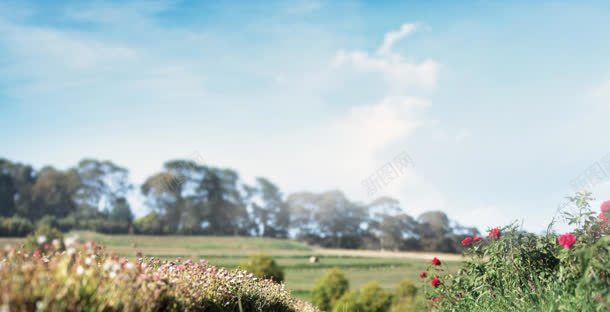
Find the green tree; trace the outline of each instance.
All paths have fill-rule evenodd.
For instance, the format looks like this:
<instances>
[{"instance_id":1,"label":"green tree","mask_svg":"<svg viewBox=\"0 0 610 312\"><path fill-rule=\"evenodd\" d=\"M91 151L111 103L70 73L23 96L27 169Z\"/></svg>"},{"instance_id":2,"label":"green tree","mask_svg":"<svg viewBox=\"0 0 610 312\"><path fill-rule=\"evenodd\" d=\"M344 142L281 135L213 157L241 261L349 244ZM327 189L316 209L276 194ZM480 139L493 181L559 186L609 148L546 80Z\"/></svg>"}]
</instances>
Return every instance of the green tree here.
<instances>
[{"instance_id":1,"label":"green tree","mask_svg":"<svg viewBox=\"0 0 610 312\"><path fill-rule=\"evenodd\" d=\"M97 217L100 211L110 214L116 205L124 205L119 209L124 209L127 194L133 187L129 181L129 174L128 170L115 164L110 161L103 161L92 159L82 159L74 169L80 178L80 184L76 193L74 199L78 206L79 215L83 217Z\"/></svg>"},{"instance_id":2,"label":"green tree","mask_svg":"<svg viewBox=\"0 0 610 312\"><path fill-rule=\"evenodd\" d=\"M256 183L254 187L248 187L247 191L248 195L247 201L251 202L250 206L251 210L251 214L250 221L254 223L254 231L256 235L266 237L277 237L282 238L287 237L290 223L290 217L287 205L284 203L282 194L277 186L267 179L260 177L256 179Z\"/></svg>"},{"instance_id":3,"label":"green tree","mask_svg":"<svg viewBox=\"0 0 610 312\"><path fill-rule=\"evenodd\" d=\"M261 278L270 279L274 281L279 283L283 282L284 278L284 273L282 269L277 264L270 255L264 254L260 254L258 255L250 256L247 260L243 261L240 265L241 268L253 274L257 277Z\"/></svg>"},{"instance_id":4,"label":"green tree","mask_svg":"<svg viewBox=\"0 0 610 312\"><path fill-rule=\"evenodd\" d=\"M72 170L66 171L62 171L49 167L45 167L40 171L32 188L32 209L27 213L31 219L36 220L46 215L62 218L76 211L76 205L73 198L77 191L80 183L79 176Z\"/></svg>"},{"instance_id":5,"label":"green tree","mask_svg":"<svg viewBox=\"0 0 610 312\"><path fill-rule=\"evenodd\" d=\"M125 223L130 224L132 223L134 217L131 211L129 203L125 198L121 197L116 199L109 216L111 220Z\"/></svg>"},{"instance_id":6,"label":"green tree","mask_svg":"<svg viewBox=\"0 0 610 312\"><path fill-rule=\"evenodd\" d=\"M312 299L312 303L318 307L323 311L331 311L337 302L349 289L349 282L338 268L333 268L326 272L326 273L322 278L317 281L313 288L311 293Z\"/></svg>"}]
</instances>

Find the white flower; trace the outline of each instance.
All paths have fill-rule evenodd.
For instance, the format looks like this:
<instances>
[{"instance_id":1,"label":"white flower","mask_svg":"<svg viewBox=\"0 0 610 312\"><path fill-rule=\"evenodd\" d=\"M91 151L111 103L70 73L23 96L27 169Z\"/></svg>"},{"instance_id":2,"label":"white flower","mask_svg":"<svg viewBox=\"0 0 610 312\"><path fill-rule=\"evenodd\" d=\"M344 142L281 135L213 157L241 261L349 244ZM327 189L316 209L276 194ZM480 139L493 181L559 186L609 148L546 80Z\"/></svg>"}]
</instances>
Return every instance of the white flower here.
<instances>
[{"instance_id":1,"label":"white flower","mask_svg":"<svg viewBox=\"0 0 610 312\"><path fill-rule=\"evenodd\" d=\"M78 266L76 271L77 275L82 275L84 273L84 269L83 267L79 265L80 266Z\"/></svg>"},{"instance_id":2,"label":"white flower","mask_svg":"<svg viewBox=\"0 0 610 312\"><path fill-rule=\"evenodd\" d=\"M59 249L61 246L60 240L58 239L53 239L52 241L52 245L57 249Z\"/></svg>"},{"instance_id":3,"label":"white flower","mask_svg":"<svg viewBox=\"0 0 610 312\"><path fill-rule=\"evenodd\" d=\"M93 260L91 257L87 257L85 260L85 264L90 265L92 264Z\"/></svg>"},{"instance_id":4,"label":"white flower","mask_svg":"<svg viewBox=\"0 0 610 312\"><path fill-rule=\"evenodd\" d=\"M45 235L41 235L37 237L37 240L38 244L42 244L46 242L47 241L47 237Z\"/></svg>"},{"instance_id":5,"label":"white flower","mask_svg":"<svg viewBox=\"0 0 610 312\"><path fill-rule=\"evenodd\" d=\"M117 275L116 274L114 271L111 271L109 274L110 277L113 278Z\"/></svg>"},{"instance_id":6,"label":"white flower","mask_svg":"<svg viewBox=\"0 0 610 312\"><path fill-rule=\"evenodd\" d=\"M66 247L70 247L74 245L76 242L78 238L77 236L71 236L73 237L68 237L64 239L64 243Z\"/></svg>"},{"instance_id":7,"label":"white flower","mask_svg":"<svg viewBox=\"0 0 610 312\"><path fill-rule=\"evenodd\" d=\"M75 254L76 253L76 249L72 247L67 249L67 254L71 256Z\"/></svg>"},{"instance_id":8,"label":"white flower","mask_svg":"<svg viewBox=\"0 0 610 312\"><path fill-rule=\"evenodd\" d=\"M126 263L125 267L127 270L131 270L135 269L135 265L133 263L129 262L127 263Z\"/></svg>"}]
</instances>

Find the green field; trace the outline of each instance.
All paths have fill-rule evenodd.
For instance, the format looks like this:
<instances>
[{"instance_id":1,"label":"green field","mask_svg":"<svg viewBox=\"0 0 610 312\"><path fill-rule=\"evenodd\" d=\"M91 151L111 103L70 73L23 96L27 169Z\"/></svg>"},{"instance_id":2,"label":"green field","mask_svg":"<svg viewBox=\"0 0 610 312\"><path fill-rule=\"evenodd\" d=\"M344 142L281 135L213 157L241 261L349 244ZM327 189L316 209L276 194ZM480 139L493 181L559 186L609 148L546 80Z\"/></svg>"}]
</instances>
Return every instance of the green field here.
<instances>
[{"instance_id":1,"label":"green field","mask_svg":"<svg viewBox=\"0 0 610 312\"><path fill-rule=\"evenodd\" d=\"M84 240L94 240L105 246L110 251L129 258L135 258L137 252L141 252L144 256L168 259L179 257L184 258L205 259L211 264L231 268L237 267L247 256L263 252L272 255L284 270L286 287L296 296L308 300L311 287L317 279L321 277L328 268L337 267L343 271L348 279L352 288L359 287L366 282L374 280L378 281L382 287L389 289L395 287L401 279L407 278L417 280L418 273L426 268L432 255L418 254L420 259L409 255L386 253L374 253L363 251L361 257L358 251L351 252L347 256L345 251L320 249L312 247L300 242L289 240L243 237L189 236L149 236L127 235L105 235L88 232L78 232L77 235ZM450 271L457 269L460 261L444 261ZM313 255L319 256L320 262L311 265L307 259ZM18 239L0 239L0 244L18 243ZM440 259L449 258L449 255L439 255Z\"/></svg>"}]
</instances>

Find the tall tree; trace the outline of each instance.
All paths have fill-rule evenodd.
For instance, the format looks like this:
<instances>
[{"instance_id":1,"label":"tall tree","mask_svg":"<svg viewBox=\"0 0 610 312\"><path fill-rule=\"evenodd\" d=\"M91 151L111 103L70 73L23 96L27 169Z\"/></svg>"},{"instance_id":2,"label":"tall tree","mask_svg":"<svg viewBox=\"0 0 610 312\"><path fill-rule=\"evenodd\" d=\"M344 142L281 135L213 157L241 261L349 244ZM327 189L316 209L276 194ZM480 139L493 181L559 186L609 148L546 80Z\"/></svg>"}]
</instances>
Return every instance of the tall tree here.
<instances>
[{"instance_id":1,"label":"tall tree","mask_svg":"<svg viewBox=\"0 0 610 312\"><path fill-rule=\"evenodd\" d=\"M251 201L251 216L250 220L255 224L255 233L260 236L269 237L287 237L290 223L290 217L287 205L284 203L282 194L277 186L267 179L260 177L256 179L256 185L250 189L249 203Z\"/></svg>"},{"instance_id":2,"label":"tall tree","mask_svg":"<svg viewBox=\"0 0 610 312\"><path fill-rule=\"evenodd\" d=\"M14 163L6 159L0 159L0 172L9 177L11 181L9 184L6 180L5 191L8 195L4 195L10 197L11 189L14 188L14 192L11 198L6 197L7 203L12 199L14 212L21 217L31 219L34 217L30 215L34 210L32 200L32 188L36 179L36 174L34 170L31 166L18 163Z\"/></svg>"},{"instance_id":3,"label":"tall tree","mask_svg":"<svg viewBox=\"0 0 610 312\"><path fill-rule=\"evenodd\" d=\"M209 167L205 167L205 173L198 187L198 191L204 199L204 203L207 213L204 218L204 229L207 233L219 235L235 235L248 233L250 224L246 208L240 190L239 176L234 170Z\"/></svg>"},{"instance_id":4,"label":"tall tree","mask_svg":"<svg viewBox=\"0 0 610 312\"><path fill-rule=\"evenodd\" d=\"M319 194L307 192L293 194L289 196L287 201L290 209L291 219L291 224L295 227L297 236L312 242L334 247L352 247L360 245L360 237L364 234L367 215L367 211L366 206L355 203L349 201L341 191L329 191Z\"/></svg>"},{"instance_id":5,"label":"tall tree","mask_svg":"<svg viewBox=\"0 0 610 312\"><path fill-rule=\"evenodd\" d=\"M58 170L52 167L45 167L40 172L32 188L32 196L33 208L28 214L32 219L36 220L43 216L53 216L58 218L62 218L76 211L76 205L73 198L78 189L80 182L78 174L74 170L62 171Z\"/></svg>"},{"instance_id":6,"label":"tall tree","mask_svg":"<svg viewBox=\"0 0 610 312\"><path fill-rule=\"evenodd\" d=\"M122 209L124 209L127 194L133 187L129 181L129 175L128 170L115 164L110 161L103 161L92 159L82 159L75 169L80 179L80 184L74 199L78 206L80 216L91 217L95 216L101 211L107 214L111 212L116 205L123 205Z\"/></svg>"},{"instance_id":7,"label":"tall tree","mask_svg":"<svg viewBox=\"0 0 610 312\"><path fill-rule=\"evenodd\" d=\"M13 216L16 212L15 205L15 197L17 194L17 190L15 187L11 176L7 173L0 171L0 216L5 217L9 217Z\"/></svg>"}]
</instances>

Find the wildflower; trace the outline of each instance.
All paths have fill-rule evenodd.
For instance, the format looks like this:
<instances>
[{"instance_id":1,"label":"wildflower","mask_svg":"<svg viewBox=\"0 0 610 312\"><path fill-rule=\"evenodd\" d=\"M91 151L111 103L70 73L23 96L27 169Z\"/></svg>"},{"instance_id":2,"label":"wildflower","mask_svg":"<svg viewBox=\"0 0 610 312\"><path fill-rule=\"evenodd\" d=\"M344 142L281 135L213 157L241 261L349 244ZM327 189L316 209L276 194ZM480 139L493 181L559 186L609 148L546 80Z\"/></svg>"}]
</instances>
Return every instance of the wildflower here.
<instances>
[{"instance_id":1,"label":"wildflower","mask_svg":"<svg viewBox=\"0 0 610 312\"><path fill-rule=\"evenodd\" d=\"M464 238L461 242L462 246L467 247L465 246L469 246L473 241L473 238L471 237L468 237Z\"/></svg>"},{"instance_id":2,"label":"wildflower","mask_svg":"<svg viewBox=\"0 0 610 312\"><path fill-rule=\"evenodd\" d=\"M478 235L475 235L473 238L473 239L476 243L476 241L481 241L482 239L482 237Z\"/></svg>"},{"instance_id":3,"label":"wildflower","mask_svg":"<svg viewBox=\"0 0 610 312\"><path fill-rule=\"evenodd\" d=\"M600 207L601 212L603 213L610 212L610 200L603 202Z\"/></svg>"},{"instance_id":4,"label":"wildflower","mask_svg":"<svg viewBox=\"0 0 610 312\"><path fill-rule=\"evenodd\" d=\"M82 275L84 273L84 269L83 267L79 265L76 270L77 275Z\"/></svg>"},{"instance_id":5,"label":"wildflower","mask_svg":"<svg viewBox=\"0 0 610 312\"><path fill-rule=\"evenodd\" d=\"M427 272L423 271L419 273L419 277L422 278L423 278L427 277Z\"/></svg>"},{"instance_id":6,"label":"wildflower","mask_svg":"<svg viewBox=\"0 0 610 312\"><path fill-rule=\"evenodd\" d=\"M45 235L41 235L37 237L37 242L38 244L42 244L46 242L47 241L47 237Z\"/></svg>"},{"instance_id":7,"label":"wildflower","mask_svg":"<svg viewBox=\"0 0 610 312\"><path fill-rule=\"evenodd\" d=\"M44 250L47 251L49 250L50 246L48 243L45 243L43 246Z\"/></svg>"},{"instance_id":8,"label":"wildflower","mask_svg":"<svg viewBox=\"0 0 610 312\"><path fill-rule=\"evenodd\" d=\"M61 243L59 239L53 239L52 241L52 245L53 245L55 249L60 249L61 245Z\"/></svg>"},{"instance_id":9,"label":"wildflower","mask_svg":"<svg viewBox=\"0 0 610 312\"><path fill-rule=\"evenodd\" d=\"M441 265L441 261L436 257L435 256L432 260L432 264L437 266Z\"/></svg>"},{"instance_id":10,"label":"wildflower","mask_svg":"<svg viewBox=\"0 0 610 312\"><path fill-rule=\"evenodd\" d=\"M564 234L559 236L558 239L558 243L562 246L567 249L571 249L573 245L574 245L576 241L576 237L574 234L570 233L566 233Z\"/></svg>"},{"instance_id":11,"label":"wildflower","mask_svg":"<svg viewBox=\"0 0 610 312\"><path fill-rule=\"evenodd\" d=\"M435 287L438 287L440 284L440 279L437 277L433 278L431 281L431 285Z\"/></svg>"},{"instance_id":12,"label":"wildflower","mask_svg":"<svg viewBox=\"0 0 610 312\"><path fill-rule=\"evenodd\" d=\"M433 302L437 302L443 298L441 297L434 297L430 300Z\"/></svg>"},{"instance_id":13,"label":"wildflower","mask_svg":"<svg viewBox=\"0 0 610 312\"><path fill-rule=\"evenodd\" d=\"M494 227L496 228L492 228L489 232L489 234L488 236L494 239L499 239L501 235L500 229L498 227Z\"/></svg>"}]
</instances>

